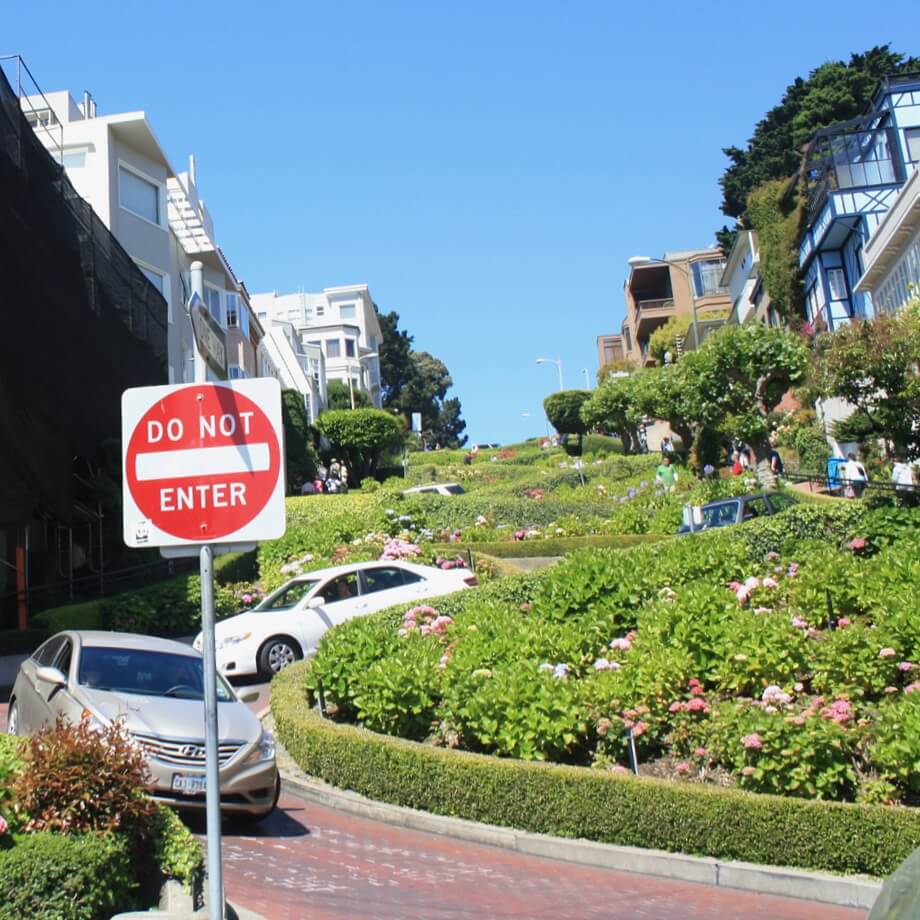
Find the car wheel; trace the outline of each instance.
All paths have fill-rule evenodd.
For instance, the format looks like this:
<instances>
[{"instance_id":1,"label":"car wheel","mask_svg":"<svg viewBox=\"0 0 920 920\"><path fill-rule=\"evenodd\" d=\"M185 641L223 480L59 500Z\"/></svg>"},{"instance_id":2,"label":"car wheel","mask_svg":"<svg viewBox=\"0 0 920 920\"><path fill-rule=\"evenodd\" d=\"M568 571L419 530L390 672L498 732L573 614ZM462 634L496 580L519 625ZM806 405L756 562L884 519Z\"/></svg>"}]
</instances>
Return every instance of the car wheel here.
<instances>
[{"instance_id":1,"label":"car wheel","mask_svg":"<svg viewBox=\"0 0 920 920\"><path fill-rule=\"evenodd\" d=\"M289 636L275 636L265 642L259 652L257 663L260 675L269 679L295 661L302 658L302 652L298 643Z\"/></svg>"},{"instance_id":2,"label":"car wheel","mask_svg":"<svg viewBox=\"0 0 920 920\"><path fill-rule=\"evenodd\" d=\"M17 735L19 728L18 706L16 702L12 701L9 707L7 719L7 733L10 735Z\"/></svg>"},{"instance_id":3,"label":"car wheel","mask_svg":"<svg viewBox=\"0 0 920 920\"><path fill-rule=\"evenodd\" d=\"M280 796L281 788L280 775L276 777L274 798L270 807L260 812L236 812L232 814L232 820L240 826L246 827L259 822L270 816L275 809Z\"/></svg>"}]
</instances>

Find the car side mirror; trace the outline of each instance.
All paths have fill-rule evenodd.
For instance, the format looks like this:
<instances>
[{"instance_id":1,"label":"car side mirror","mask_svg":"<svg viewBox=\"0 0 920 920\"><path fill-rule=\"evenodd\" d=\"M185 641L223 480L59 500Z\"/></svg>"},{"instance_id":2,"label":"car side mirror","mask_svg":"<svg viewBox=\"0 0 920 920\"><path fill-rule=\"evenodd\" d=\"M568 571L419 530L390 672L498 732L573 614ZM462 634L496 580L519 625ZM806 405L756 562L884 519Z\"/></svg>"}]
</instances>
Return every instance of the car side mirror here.
<instances>
[{"instance_id":1,"label":"car side mirror","mask_svg":"<svg viewBox=\"0 0 920 920\"><path fill-rule=\"evenodd\" d=\"M65 675L57 668L50 666L40 666L36 671L36 678L42 682L59 686L65 686L67 682Z\"/></svg>"},{"instance_id":2,"label":"car side mirror","mask_svg":"<svg viewBox=\"0 0 920 920\"><path fill-rule=\"evenodd\" d=\"M246 703L251 703L256 701L259 699L260 693L258 689L248 689L240 692L238 696L239 701Z\"/></svg>"},{"instance_id":3,"label":"car side mirror","mask_svg":"<svg viewBox=\"0 0 920 920\"><path fill-rule=\"evenodd\" d=\"M307 608L317 608L321 607L325 605L326 601L325 597L321 596L314 596L308 601Z\"/></svg>"}]
</instances>

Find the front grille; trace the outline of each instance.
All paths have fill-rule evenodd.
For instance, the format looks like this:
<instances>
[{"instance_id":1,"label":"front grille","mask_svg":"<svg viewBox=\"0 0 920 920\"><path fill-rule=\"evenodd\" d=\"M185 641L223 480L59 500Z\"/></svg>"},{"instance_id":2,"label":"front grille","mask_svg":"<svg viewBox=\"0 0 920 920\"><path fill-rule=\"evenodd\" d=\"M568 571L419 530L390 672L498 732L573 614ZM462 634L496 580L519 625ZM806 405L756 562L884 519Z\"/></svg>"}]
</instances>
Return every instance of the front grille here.
<instances>
[{"instance_id":1,"label":"front grille","mask_svg":"<svg viewBox=\"0 0 920 920\"><path fill-rule=\"evenodd\" d=\"M205 765L205 744L203 740L185 739L168 739L153 735L137 733L131 734L147 755L165 763L180 766L193 766L200 767ZM221 767L227 764L243 746L245 742L237 741L221 741L218 745L218 760Z\"/></svg>"}]
</instances>

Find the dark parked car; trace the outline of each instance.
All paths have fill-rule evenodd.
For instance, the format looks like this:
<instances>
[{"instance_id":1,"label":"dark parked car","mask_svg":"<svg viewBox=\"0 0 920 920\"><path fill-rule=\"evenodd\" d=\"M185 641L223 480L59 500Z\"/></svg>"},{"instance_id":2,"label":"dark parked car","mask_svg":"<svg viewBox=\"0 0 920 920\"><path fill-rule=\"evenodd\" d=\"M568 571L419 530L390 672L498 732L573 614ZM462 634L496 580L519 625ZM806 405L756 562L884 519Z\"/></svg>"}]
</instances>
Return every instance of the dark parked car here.
<instances>
[{"instance_id":1,"label":"dark parked car","mask_svg":"<svg viewBox=\"0 0 920 920\"><path fill-rule=\"evenodd\" d=\"M795 499L787 494L775 492L763 492L714 501L702 506L702 523L694 526L693 530L697 532L714 528L735 525L755 518L776 514L786 510L796 503ZM684 522L678 530L678 534L691 533L691 527Z\"/></svg>"}]
</instances>

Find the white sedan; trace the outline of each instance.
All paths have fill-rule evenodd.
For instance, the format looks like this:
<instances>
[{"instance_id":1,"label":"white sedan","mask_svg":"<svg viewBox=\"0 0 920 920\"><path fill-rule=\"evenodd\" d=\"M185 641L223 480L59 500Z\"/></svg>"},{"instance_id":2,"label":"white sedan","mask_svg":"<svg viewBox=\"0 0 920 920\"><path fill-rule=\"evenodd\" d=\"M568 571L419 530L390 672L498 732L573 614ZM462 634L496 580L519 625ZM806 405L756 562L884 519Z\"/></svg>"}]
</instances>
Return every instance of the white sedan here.
<instances>
[{"instance_id":1,"label":"white sedan","mask_svg":"<svg viewBox=\"0 0 920 920\"><path fill-rule=\"evenodd\" d=\"M477 584L476 576L470 570L461 568L448 570L400 561L383 560L333 567L306 573L291 580L267 597L251 610L233 616L216 624L216 653L218 670L227 677L257 674L269 678L296 660L313 655L322 636L330 628L352 618L375 612L396 604L420 602L424 599L451 593ZM203 638L199 632L193 647L201 651Z\"/></svg>"}]
</instances>

